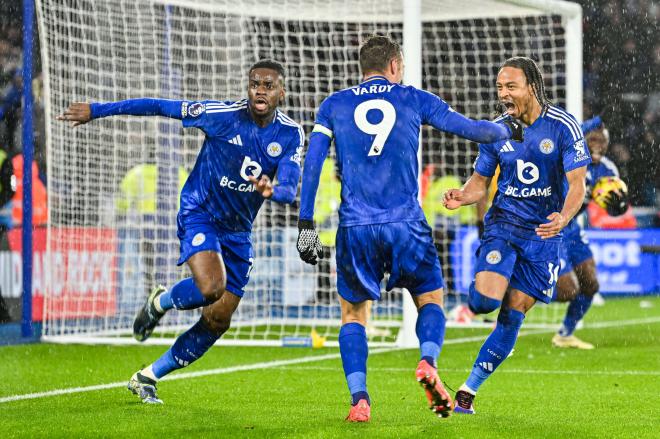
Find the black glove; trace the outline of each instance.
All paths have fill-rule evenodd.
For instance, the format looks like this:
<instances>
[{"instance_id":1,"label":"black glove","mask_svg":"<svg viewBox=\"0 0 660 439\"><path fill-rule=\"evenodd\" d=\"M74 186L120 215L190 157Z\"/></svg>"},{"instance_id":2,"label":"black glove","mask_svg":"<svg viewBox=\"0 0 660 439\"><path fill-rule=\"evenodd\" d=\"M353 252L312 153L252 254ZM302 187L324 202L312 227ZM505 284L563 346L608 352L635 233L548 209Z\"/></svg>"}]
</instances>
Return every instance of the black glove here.
<instances>
[{"instance_id":1,"label":"black glove","mask_svg":"<svg viewBox=\"0 0 660 439\"><path fill-rule=\"evenodd\" d=\"M476 224L478 229L478 235L479 239L482 239L484 233L485 227L484 221L482 220L477 220Z\"/></svg>"},{"instance_id":2,"label":"black glove","mask_svg":"<svg viewBox=\"0 0 660 439\"><path fill-rule=\"evenodd\" d=\"M501 122L505 125L510 129L512 134L511 139L518 142L523 142L523 125L519 122L511 117L505 117Z\"/></svg>"},{"instance_id":3,"label":"black glove","mask_svg":"<svg viewBox=\"0 0 660 439\"><path fill-rule=\"evenodd\" d=\"M297 249L302 260L307 263L316 266L318 258L323 258L323 248L317 232L315 229L313 221L309 220L299 220L298 224L299 232L297 243Z\"/></svg>"},{"instance_id":4,"label":"black glove","mask_svg":"<svg viewBox=\"0 0 660 439\"><path fill-rule=\"evenodd\" d=\"M605 198L605 202L606 210L609 215L614 217L619 216L626 212L628 208L628 196L626 192L611 191Z\"/></svg>"}]
</instances>

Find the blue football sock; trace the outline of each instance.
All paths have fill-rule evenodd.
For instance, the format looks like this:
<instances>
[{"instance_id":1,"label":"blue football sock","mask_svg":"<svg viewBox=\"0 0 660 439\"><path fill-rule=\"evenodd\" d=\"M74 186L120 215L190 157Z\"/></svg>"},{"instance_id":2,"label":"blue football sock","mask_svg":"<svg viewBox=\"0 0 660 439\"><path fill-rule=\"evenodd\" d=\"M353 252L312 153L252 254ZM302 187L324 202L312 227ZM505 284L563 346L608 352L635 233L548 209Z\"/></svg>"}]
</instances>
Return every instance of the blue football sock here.
<instances>
[{"instance_id":1,"label":"blue football sock","mask_svg":"<svg viewBox=\"0 0 660 439\"><path fill-rule=\"evenodd\" d=\"M347 323L341 327L339 335L339 343L343 367L347 382L352 398L352 404L355 405L361 399L366 399L370 405L370 399L367 392L366 381L366 366L368 354L368 347L365 327L358 323Z\"/></svg>"},{"instance_id":2,"label":"blue football sock","mask_svg":"<svg viewBox=\"0 0 660 439\"><path fill-rule=\"evenodd\" d=\"M208 305L215 302L204 297L200 290L197 287L192 277L188 277L180 281L171 288L168 292L161 295L160 299L160 303L163 310L171 309L172 307L178 310L188 310L197 308ZM168 307L171 302L171 307Z\"/></svg>"},{"instance_id":3,"label":"blue football sock","mask_svg":"<svg viewBox=\"0 0 660 439\"><path fill-rule=\"evenodd\" d=\"M171 348L157 360L153 363L152 368L154 375L159 379L176 369L180 369L189 365L201 357L215 342L220 336L214 333L201 318L197 323L184 333L179 336Z\"/></svg>"},{"instance_id":4,"label":"blue football sock","mask_svg":"<svg viewBox=\"0 0 660 439\"><path fill-rule=\"evenodd\" d=\"M584 316L589 309L593 300L593 296L589 296L579 293L570 303L568 307L562 328L560 328L559 333L562 336L569 336L573 334L578 323Z\"/></svg>"},{"instance_id":5,"label":"blue football sock","mask_svg":"<svg viewBox=\"0 0 660 439\"><path fill-rule=\"evenodd\" d=\"M420 356L430 364L437 368L437 359L440 353L444 339L446 318L442 309L438 304L430 303L423 306L418 312L418 316L416 326L416 332L420 345Z\"/></svg>"},{"instance_id":6,"label":"blue football sock","mask_svg":"<svg viewBox=\"0 0 660 439\"><path fill-rule=\"evenodd\" d=\"M512 309L506 308L500 310L495 328L482 346L471 372L465 384L475 393L483 383L508 356L512 350L515 344L519 330L523 322L525 316L522 312Z\"/></svg>"},{"instance_id":7,"label":"blue football sock","mask_svg":"<svg viewBox=\"0 0 660 439\"><path fill-rule=\"evenodd\" d=\"M171 295L171 291L167 291L159 295L158 298L158 304L162 310L162 311L166 311L171 309L174 308L174 303L172 300Z\"/></svg>"}]
</instances>

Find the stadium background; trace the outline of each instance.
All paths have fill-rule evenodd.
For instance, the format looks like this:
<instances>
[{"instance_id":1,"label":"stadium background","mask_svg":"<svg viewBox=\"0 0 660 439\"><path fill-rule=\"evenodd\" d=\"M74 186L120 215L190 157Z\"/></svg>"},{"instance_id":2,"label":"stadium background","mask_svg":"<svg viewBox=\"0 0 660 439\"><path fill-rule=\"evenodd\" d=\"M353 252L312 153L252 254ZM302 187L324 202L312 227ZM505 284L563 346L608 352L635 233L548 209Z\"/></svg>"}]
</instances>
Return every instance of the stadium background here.
<instances>
[{"instance_id":1,"label":"stadium background","mask_svg":"<svg viewBox=\"0 0 660 439\"><path fill-rule=\"evenodd\" d=\"M598 261L606 304L589 312L586 329L579 333L598 347L593 352L558 352L550 348L551 329L525 329L513 355L480 395L480 415L475 421L453 418L444 423L434 423L410 377L417 353L411 350L373 349L370 354L370 388L375 396L374 423L364 429L349 430L340 421L345 414L346 393L337 350L231 347L213 348L205 358L160 387L166 405L163 412L146 413L128 402L124 379L163 351L162 346L92 346L27 342L38 341L41 325L35 321L33 338L21 337L20 221L3 209L5 227L0 244L0 344L19 344L0 348L0 424L6 437L175 435L244 436L326 437L331 436L418 437L437 431L448 437L568 437L653 437L657 430L657 400L630 405L631 398L657 394L659 361L653 352L658 343L660 256L646 250L658 245L660 221L660 150L657 139L660 128L660 42L657 31L660 8L656 1L583 1L584 119L600 113L611 131L610 156L629 185L637 229L623 231L593 228L589 232ZM464 93L456 109L475 117L487 117L493 113L492 95L474 93L492 84L470 83L458 72L436 66L450 66L457 52L463 52L470 66L471 36L487 30L492 23L477 20L469 23L450 23L422 31L439 45L426 51L429 68L423 72L423 86L441 94L444 88ZM21 2L0 0L0 72L1 98L0 147L10 159L21 155L20 76L15 75L22 63L21 34ZM422 162L427 178L447 176L463 180L476 151L475 146L428 131ZM443 380L456 387L465 376L478 345L489 328L451 329L442 356ZM454 266L452 290L461 291L471 274L469 258L475 243L471 216L455 228L450 249L442 249L445 267ZM43 186L57 182L58 169L47 169L41 62L36 55L34 89L35 155ZM354 54L340 51L336 58L321 58L328 53L318 50L321 73L334 78L307 103L314 107L331 91L349 84L359 73L344 60ZM169 130L167 124L117 121L119 143L140 142L139 129ZM100 203L82 218L72 209L58 219L60 226L95 224L104 213ZM281 226L295 222L294 210L274 211L266 204L267 225ZM295 58L296 50L288 51L290 74L310 78L318 74ZM302 107L292 94L286 108L309 129L313 115L295 111ZM180 161L190 166L198 140L191 135ZM34 229L35 253L46 246L44 223ZM281 41L268 39L251 42L270 56ZM316 41L319 47L342 46L341 32ZM467 38L461 48L442 45L444 37L461 37L458 26ZM103 272L105 244L99 244L92 271ZM187 66L192 88L204 88L204 80L192 66ZM157 154L157 142L153 142L126 162ZM544 72L561 89L562 64ZM513 40L526 38L526 22L507 23L522 30L507 36ZM231 79L241 66L226 66L226 70L213 72ZM69 198L57 202L74 204L86 194L72 190ZM81 238L111 242L110 236L99 233ZM252 25L268 33L273 23L255 21ZM285 44L300 49L310 42L291 39ZM88 172L94 176L101 167L97 159ZM47 280L35 274L35 290ZM75 146L72 154L90 153ZM267 275L254 278L267 285ZM338 30L330 25L320 33ZM561 103L564 95L551 96ZM626 295L621 300L607 294Z\"/></svg>"},{"instance_id":2,"label":"stadium background","mask_svg":"<svg viewBox=\"0 0 660 439\"><path fill-rule=\"evenodd\" d=\"M660 219L658 214L660 177L658 134L660 128L659 83L660 45L656 34L659 6L653 1L589 1L580 3L583 7L584 119L599 113L606 122L611 134L609 157L618 165L623 179L629 183L632 204L639 228L659 227ZM447 22L438 27L422 29L424 33L433 32L435 37L424 40L439 47L425 47L423 86L442 95L443 90L457 90L459 99L456 109L474 117L488 117L496 111L492 96L484 91L490 84L473 84L459 71L452 71L449 57L465 56L461 62L474 70L481 68L476 60L470 60L471 34L488 33L494 24L483 19L468 23ZM19 2L1 1L0 6L0 82L4 91L2 97L3 118L0 122L0 145L9 158L21 154L21 106L15 92L20 86L20 74L16 74L22 63L21 31L22 13ZM315 108L328 92L348 85L358 74L355 64L343 64L341 58L351 53L315 51L320 62L318 66L299 62L300 49L313 50L314 43L326 48L330 42L342 47L340 28L319 29L319 41L279 41L275 39L254 41L255 47L266 55L288 57L290 75L309 78L330 77L330 81L322 81L308 104ZM452 175L463 181L476 154L475 145L455 139L447 142L447 136L427 128L422 159L426 178ZM7 267L0 272L2 319L16 321L20 318L21 287L15 267L17 250L8 248L10 240L5 232L0 260ZM35 155L40 179L47 185L49 172L45 151L45 124L41 64L35 39L34 121L35 133ZM614 276L627 270L627 277L636 278L635 270L644 275L644 292L657 291L659 280L653 278L654 257L644 256L641 264L635 263L635 258L621 258L615 254L609 267ZM445 238L445 249L439 250L446 271L453 260L464 260L460 248L450 252L451 243ZM310 131L313 115L294 110L305 106L288 99L295 120L303 120L306 130ZM294 220L295 210L286 210L283 215L274 215L267 209L279 209L267 203L264 209L275 222L287 223ZM448 47L443 38L461 31L466 40L462 47ZM609 245L609 253L626 253L626 240L617 245ZM189 168L193 162L196 149L184 148L188 155L182 160ZM554 81L561 83L561 64L557 70L544 72L547 77L558 76ZM103 209L93 207L84 220L95 224L94 212L102 213ZM59 219L65 224L85 225L65 215ZM272 24L265 20L253 24L266 32ZM175 40L173 59L186 42ZM331 31L339 41L320 40ZM194 67L187 80L200 81ZM615 285L604 292L626 293ZM229 75L233 65L214 74ZM19 227L19 222L6 221L9 229ZM654 237L646 234L641 245L648 244ZM443 238L443 224L439 224L436 234ZM606 30L615 26L622 31L612 34ZM75 201L71 200L70 213L75 216ZM511 38L525 39L524 30ZM153 149L147 154L155 154L156 145L146 145ZM204 84L195 83L193 88L204 89ZM563 95L550 96L561 103ZM277 51L285 42L289 50ZM460 267L460 272L470 272L469 267ZM128 135L121 141L135 141ZM450 230L451 235L467 232ZM472 222L474 218L469 218L460 224ZM297 86L304 87L304 82L296 82ZM185 96L185 81L181 89Z\"/></svg>"}]
</instances>

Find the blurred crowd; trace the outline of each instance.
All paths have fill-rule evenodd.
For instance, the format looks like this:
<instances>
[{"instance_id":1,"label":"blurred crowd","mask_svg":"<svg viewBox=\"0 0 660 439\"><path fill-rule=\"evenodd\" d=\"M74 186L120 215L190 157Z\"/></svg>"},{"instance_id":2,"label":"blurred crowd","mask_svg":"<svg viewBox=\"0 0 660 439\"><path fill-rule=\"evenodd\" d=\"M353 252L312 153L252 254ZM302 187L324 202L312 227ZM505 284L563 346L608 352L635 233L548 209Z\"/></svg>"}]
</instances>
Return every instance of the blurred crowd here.
<instances>
[{"instance_id":1,"label":"blurred crowd","mask_svg":"<svg viewBox=\"0 0 660 439\"><path fill-rule=\"evenodd\" d=\"M628 182L632 204L638 206L660 206L660 33L657 28L660 17L660 2L649 0L588 0L579 2L583 5L584 113L585 118L600 114L610 131L611 139L608 155L619 167L623 179Z\"/></svg>"},{"instance_id":2,"label":"blurred crowd","mask_svg":"<svg viewBox=\"0 0 660 439\"><path fill-rule=\"evenodd\" d=\"M6 247L2 232L8 228L17 227L22 223L22 185L23 167L22 144L22 94L23 88L22 65L22 34L20 26L16 26L16 22L8 18L16 10L11 10L7 13L6 5L0 4L0 68L0 250ZM44 225L47 219L46 206L46 188L45 113L43 103L43 84L38 61L37 68L32 84L34 103L33 123L34 129L34 163L32 167L33 179L33 209L35 213L32 221L35 226Z\"/></svg>"}]
</instances>

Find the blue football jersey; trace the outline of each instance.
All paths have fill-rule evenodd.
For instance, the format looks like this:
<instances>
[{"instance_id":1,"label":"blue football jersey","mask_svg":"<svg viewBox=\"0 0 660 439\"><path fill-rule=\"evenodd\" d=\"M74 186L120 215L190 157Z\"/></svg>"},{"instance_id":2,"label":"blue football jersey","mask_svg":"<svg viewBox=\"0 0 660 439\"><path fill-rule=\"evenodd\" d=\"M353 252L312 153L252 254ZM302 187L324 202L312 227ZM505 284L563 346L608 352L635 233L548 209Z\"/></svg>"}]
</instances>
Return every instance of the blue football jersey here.
<instances>
[{"instance_id":1,"label":"blue football jersey","mask_svg":"<svg viewBox=\"0 0 660 439\"><path fill-rule=\"evenodd\" d=\"M479 154L475 162L475 171L484 176L489 177L493 176L496 168L500 165L500 173L497 184L497 192L485 220L486 225L497 223L507 223L518 227L531 239L542 239L535 234L534 229L540 224L548 222L547 216L562 209L565 195L564 186L566 173L589 164L591 160L580 126L572 115L557 107L549 105L545 107L535 122L524 130L524 142L516 142L511 140L479 145ZM559 235L552 239L560 239Z\"/></svg>"},{"instance_id":2,"label":"blue football jersey","mask_svg":"<svg viewBox=\"0 0 660 439\"><path fill-rule=\"evenodd\" d=\"M259 177L264 174L274 179L279 166L296 166L299 170L304 138L304 132L300 125L278 110L275 119L266 127L260 127L250 118L247 100L234 102L207 101L197 102L183 101L181 110L183 127L195 127L201 129L206 136L194 167L181 192L181 211L203 210L216 220L221 227L231 231L250 231L256 215L264 200L249 180L249 176Z\"/></svg>"},{"instance_id":3,"label":"blue football jersey","mask_svg":"<svg viewBox=\"0 0 660 439\"><path fill-rule=\"evenodd\" d=\"M341 177L341 204L339 210L340 226L347 226L423 220L424 216L418 200L418 154L420 126L426 123L440 128L446 115L453 111L446 102L431 93L408 86L391 83L383 76L374 76L355 86L336 92L323 101L318 111L314 131L324 133L335 141L338 167Z\"/></svg>"}]
</instances>

